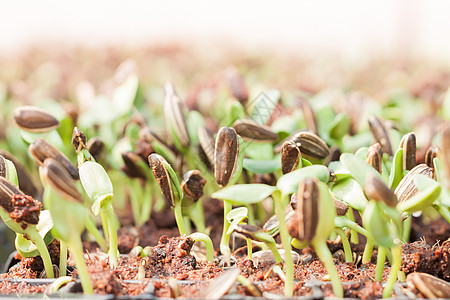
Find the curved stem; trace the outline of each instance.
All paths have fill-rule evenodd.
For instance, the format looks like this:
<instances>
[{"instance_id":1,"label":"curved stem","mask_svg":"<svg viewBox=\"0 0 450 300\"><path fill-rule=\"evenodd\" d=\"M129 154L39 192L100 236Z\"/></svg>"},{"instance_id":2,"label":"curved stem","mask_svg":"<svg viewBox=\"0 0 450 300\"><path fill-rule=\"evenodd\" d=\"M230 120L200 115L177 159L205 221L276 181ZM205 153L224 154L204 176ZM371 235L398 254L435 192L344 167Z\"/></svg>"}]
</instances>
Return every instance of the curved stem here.
<instances>
[{"instance_id":1,"label":"curved stem","mask_svg":"<svg viewBox=\"0 0 450 300\"><path fill-rule=\"evenodd\" d=\"M117 243L117 232L114 225L114 219L115 215L111 202L108 202L103 209L105 217L107 221L108 232L109 238L109 251L108 249L109 260L111 268L115 268L117 265L118 241Z\"/></svg>"},{"instance_id":2,"label":"curved stem","mask_svg":"<svg viewBox=\"0 0 450 300\"><path fill-rule=\"evenodd\" d=\"M411 227L412 221L412 217L411 214L408 218L403 221L403 226L402 238L404 242L408 242L410 238Z\"/></svg>"},{"instance_id":3,"label":"curved stem","mask_svg":"<svg viewBox=\"0 0 450 300\"><path fill-rule=\"evenodd\" d=\"M181 203L177 203L173 208L174 212L176 221L179 231L180 235L186 234L187 233L184 222L182 214L182 210Z\"/></svg>"},{"instance_id":4,"label":"curved stem","mask_svg":"<svg viewBox=\"0 0 450 300\"><path fill-rule=\"evenodd\" d=\"M353 261L351 246L350 245L349 240L346 233L340 228L335 228L335 230L337 233L341 238L342 243L345 255L345 259L346 263L349 263Z\"/></svg>"},{"instance_id":5,"label":"curved stem","mask_svg":"<svg viewBox=\"0 0 450 300\"><path fill-rule=\"evenodd\" d=\"M89 274L88 274L84 258L84 254L82 246L81 241L78 236L74 236L71 240L69 244L70 249L75 261L78 272L84 293L87 294L93 294L93 289L92 284L90 280Z\"/></svg>"},{"instance_id":6,"label":"curved stem","mask_svg":"<svg viewBox=\"0 0 450 300\"><path fill-rule=\"evenodd\" d=\"M326 269L332 283L333 289L334 294L339 298L343 298L343 288L333 260L332 254L328 248L325 241L317 241L313 240L312 244L319 258L324 265Z\"/></svg>"},{"instance_id":7,"label":"curved stem","mask_svg":"<svg viewBox=\"0 0 450 300\"><path fill-rule=\"evenodd\" d=\"M398 245L392 248L393 262L391 268L390 274L383 291L383 298L387 298L391 297L392 292L393 288L394 285L397 280L397 275L401 268L401 247L402 246Z\"/></svg>"},{"instance_id":8,"label":"curved stem","mask_svg":"<svg viewBox=\"0 0 450 300\"><path fill-rule=\"evenodd\" d=\"M285 268L286 274L285 291L284 293L286 297L292 297L293 293L294 269L292 256L290 255L291 251L291 246L290 242L291 238L287 229L285 221L285 208L282 202L289 197L282 195L280 191L275 191L272 195L274 203L276 214L278 218L279 222L279 230L283 248L285 252Z\"/></svg>"},{"instance_id":9,"label":"curved stem","mask_svg":"<svg viewBox=\"0 0 450 300\"><path fill-rule=\"evenodd\" d=\"M246 238L247 246L247 259L252 260L252 240L250 238Z\"/></svg>"},{"instance_id":10,"label":"curved stem","mask_svg":"<svg viewBox=\"0 0 450 300\"><path fill-rule=\"evenodd\" d=\"M351 228L351 230L350 241L354 244L358 244L359 242L358 234L354 228ZM354 217L354 212L352 208L350 207L348 212L347 215L350 221L354 222L356 224Z\"/></svg>"},{"instance_id":11,"label":"curved stem","mask_svg":"<svg viewBox=\"0 0 450 300\"><path fill-rule=\"evenodd\" d=\"M375 276L375 280L381 282L382 280L386 256L386 248L380 246L378 249L377 260Z\"/></svg>"},{"instance_id":12,"label":"curved stem","mask_svg":"<svg viewBox=\"0 0 450 300\"><path fill-rule=\"evenodd\" d=\"M226 217L228 214L232 209L232 204L225 200L224 201L224 219L223 230L220 245L220 251L224 257L224 262L229 265L230 264L230 260L231 252L229 245L229 240L230 236L231 235L227 234L230 224L227 220Z\"/></svg>"},{"instance_id":13,"label":"curved stem","mask_svg":"<svg viewBox=\"0 0 450 300\"><path fill-rule=\"evenodd\" d=\"M47 278L54 278L54 274L53 269L51 258L48 251L47 247L43 239L37 230L35 226L28 226L24 231L27 236L36 246L43 261L45 270L47 275Z\"/></svg>"},{"instance_id":14,"label":"curved stem","mask_svg":"<svg viewBox=\"0 0 450 300\"><path fill-rule=\"evenodd\" d=\"M267 244L273 255L275 259L275 262L279 264L282 264L283 262L282 258L275 243L267 243ZM287 255L288 254L285 254L285 258ZM289 253L290 255L290 252Z\"/></svg>"},{"instance_id":15,"label":"curved stem","mask_svg":"<svg viewBox=\"0 0 450 300\"><path fill-rule=\"evenodd\" d=\"M59 270L59 276L65 276L67 272L67 243L62 240L60 240L60 251Z\"/></svg>"},{"instance_id":16,"label":"curved stem","mask_svg":"<svg viewBox=\"0 0 450 300\"><path fill-rule=\"evenodd\" d=\"M200 241L205 243L206 250L207 254L207 261L211 263L213 262L214 256L214 249L213 244L211 238L207 235L203 233L197 232L190 234L189 237L192 238L195 242Z\"/></svg>"},{"instance_id":17,"label":"curved stem","mask_svg":"<svg viewBox=\"0 0 450 300\"><path fill-rule=\"evenodd\" d=\"M450 212L449 208L445 207L444 207L441 205L437 205L433 206L441 215L446 221L450 223Z\"/></svg>"},{"instance_id":18,"label":"curved stem","mask_svg":"<svg viewBox=\"0 0 450 300\"><path fill-rule=\"evenodd\" d=\"M95 223L90 212L89 212L87 208L86 207L85 218L85 222L86 228L89 233L93 235L97 243L103 251L106 251L107 247L104 237L102 236Z\"/></svg>"}]
</instances>

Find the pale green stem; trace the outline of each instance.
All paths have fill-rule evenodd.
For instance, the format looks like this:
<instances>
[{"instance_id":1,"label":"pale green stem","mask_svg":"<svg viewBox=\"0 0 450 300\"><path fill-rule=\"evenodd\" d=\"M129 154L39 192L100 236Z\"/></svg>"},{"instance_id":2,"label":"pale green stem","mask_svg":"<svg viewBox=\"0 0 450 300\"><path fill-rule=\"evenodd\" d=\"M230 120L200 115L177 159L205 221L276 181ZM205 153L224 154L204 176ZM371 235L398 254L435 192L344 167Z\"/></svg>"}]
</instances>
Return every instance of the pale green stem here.
<instances>
[{"instance_id":1,"label":"pale green stem","mask_svg":"<svg viewBox=\"0 0 450 300\"><path fill-rule=\"evenodd\" d=\"M210 237L203 233L197 232L190 234L189 237L191 238L195 241L200 241L205 243L206 250L207 254L207 261L211 263L213 262L214 256L214 249L212 241Z\"/></svg>"},{"instance_id":2,"label":"pale green stem","mask_svg":"<svg viewBox=\"0 0 450 300\"><path fill-rule=\"evenodd\" d=\"M282 258L275 243L267 243L267 244L273 255L276 263L282 264L283 262ZM289 251L289 254L286 254L285 252L285 257L287 256L291 256Z\"/></svg>"},{"instance_id":3,"label":"pale green stem","mask_svg":"<svg viewBox=\"0 0 450 300\"><path fill-rule=\"evenodd\" d=\"M450 212L449 208L445 207L444 207L441 205L434 205L433 207L437 210L446 221L450 223Z\"/></svg>"},{"instance_id":4,"label":"pale green stem","mask_svg":"<svg viewBox=\"0 0 450 300\"><path fill-rule=\"evenodd\" d=\"M181 203L177 203L173 208L174 212L176 221L179 231L180 235L187 234L187 232L185 226L184 220L183 220Z\"/></svg>"},{"instance_id":5,"label":"pale green stem","mask_svg":"<svg viewBox=\"0 0 450 300\"><path fill-rule=\"evenodd\" d=\"M108 241L110 239L108 229L108 220L107 220L103 211L104 210L100 210L100 215L102 227L105 237Z\"/></svg>"},{"instance_id":6,"label":"pale green stem","mask_svg":"<svg viewBox=\"0 0 450 300\"><path fill-rule=\"evenodd\" d=\"M153 193L151 192L152 188L147 186L143 188L144 190L141 208L141 213L139 219L139 226L143 225L150 217L151 215L153 200ZM150 183L151 182L147 182L148 186Z\"/></svg>"},{"instance_id":7,"label":"pale green stem","mask_svg":"<svg viewBox=\"0 0 450 300\"><path fill-rule=\"evenodd\" d=\"M408 242L410 238L411 227L412 221L412 216L409 216L408 218L403 221L403 226L402 237L404 242Z\"/></svg>"},{"instance_id":8,"label":"pale green stem","mask_svg":"<svg viewBox=\"0 0 450 300\"><path fill-rule=\"evenodd\" d=\"M252 260L252 240L250 238L246 238L247 246L247 259Z\"/></svg>"},{"instance_id":9,"label":"pale green stem","mask_svg":"<svg viewBox=\"0 0 450 300\"><path fill-rule=\"evenodd\" d=\"M192 209L191 209L189 213L192 221L195 225L197 231L200 232L205 233L206 231L205 220L204 215L202 202L202 198L199 198Z\"/></svg>"},{"instance_id":10,"label":"pale green stem","mask_svg":"<svg viewBox=\"0 0 450 300\"><path fill-rule=\"evenodd\" d=\"M43 261L45 270L47 275L47 278L54 278L54 274L53 269L51 258L48 251L47 247L43 239L37 230L36 227L32 226L28 226L24 231L27 236L36 246L38 250Z\"/></svg>"},{"instance_id":11,"label":"pale green stem","mask_svg":"<svg viewBox=\"0 0 450 300\"><path fill-rule=\"evenodd\" d=\"M279 227L280 235L284 251L285 251L285 266L286 276L285 289L284 293L286 297L293 297L294 271L294 266L292 256L290 255L291 251L291 246L290 242L291 238L287 229L285 221L285 208L283 204L288 198L286 195L281 195L281 191L276 191L272 194L276 213L279 221Z\"/></svg>"},{"instance_id":12,"label":"pale green stem","mask_svg":"<svg viewBox=\"0 0 450 300\"><path fill-rule=\"evenodd\" d=\"M130 196L130 201L133 217L136 227L140 227L142 225L140 221L140 214L141 210L139 198L141 198L141 187L136 184L137 181L135 179L131 179L130 182L132 187L133 188L129 190Z\"/></svg>"},{"instance_id":13,"label":"pale green stem","mask_svg":"<svg viewBox=\"0 0 450 300\"><path fill-rule=\"evenodd\" d=\"M336 297L343 298L343 288L338 274L334 263L332 255L330 251L327 246L325 241L313 241L312 245L318 256L321 261L325 267L332 283L333 291Z\"/></svg>"},{"instance_id":14,"label":"pale green stem","mask_svg":"<svg viewBox=\"0 0 450 300\"><path fill-rule=\"evenodd\" d=\"M68 251L66 242L62 240L60 240L60 251L59 270L59 276L65 276L67 273L67 251Z\"/></svg>"},{"instance_id":15,"label":"pale green stem","mask_svg":"<svg viewBox=\"0 0 450 300\"><path fill-rule=\"evenodd\" d=\"M398 245L392 248L393 262L392 264L390 273L387 281L383 291L383 298L390 298L392 293L393 287L397 279L398 272L400 271L401 267L401 263L402 259L401 254L401 247L402 246Z\"/></svg>"},{"instance_id":16,"label":"pale green stem","mask_svg":"<svg viewBox=\"0 0 450 300\"><path fill-rule=\"evenodd\" d=\"M252 205L246 205L246 207L248 211L248 224L255 224L255 217L254 210Z\"/></svg>"},{"instance_id":17,"label":"pale green stem","mask_svg":"<svg viewBox=\"0 0 450 300\"><path fill-rule=\"evenodd\" d=\"M224 262L229 265L230 263L231 249L230 251L229 242L230 234L227 234L230 224L227 220L226 217L228 214L232 209L232 205L229 201L223 200L224 204L224 218L223 231L220 244L220 251L222 254L224 258Z\"/></svg>"},{"instance_id":18,"label":"pale green stem","mask_svg":"<svg viewBox=\"0 0 450 300\"><path fill-rule=\"evenodd\" d=\"M117 232L115 228L114 221L115 214L112 206L111 201L107 202L103 210L107 223L109 239L109 251L108 249L109 260L111 268L113 268L117 267L118 244L117 239Z\"/></svg>"},{"instance_id":19,"label":"pale green stem","mask_svg":"<svg viewBox=\"0 0 450 300\"><path fill-rule=\"evenodd\" d=\"M350 239L350 241L354 244L358 244L359 242L358 234L355 229L351 228ZM350 207L348 212L347 215L350 220L356 223L354 217L353 213L354 213L352 208Z\"/></svg>"},{"instance_id":20,"label":"pale green stem","mask_svg":"<svg viewBox=\"0 0 450 300\"><path fill-rule=\"evenodd\" d=\"M87 231L91 234L92 234L98 244L103 251L106 251L107 247L104 237L102 236L95 223L95 222L87 208L86 207L85 223Z\"/></svg>"},{"instance_id":21,"label":"pale green stem","mask_svg":"<svg viewBox=\"0 0 450 300\"><path fill-rule=\"evenodd\" d=\"M69 247L74 258L80 279L82 286L84 294L93 294L93 289L92 285L86 266L84 258L84 254L81 241L78 236L74 236L69 243Z\"/></svg>"},{"instance_id":22,"label":"pale green stem","mask_svg":"<svg viewBox=\"0 0 450 300\"><path fill-rule=\"evenodd\" d=\"M378 249L377 260L375 276L375 280L381 282L384 270L386 255L386 248L380 246Z\"/></svg>"},{"instance_id":23,"label":"pale green stem","mask_svg":"<svg viewBox=\"0 0 450 300\"><path fill-rule=\"evenodd\" d=\"M362 264L366 264L370 262L371 260L372 253L374 244L371 240L371 239L367 237L367 239L363 254L362 259Z\"/></svg>"},{"instance_id":24,"label":"pale green stem","mask_svg":"<svg viewBox=\"0 0 450 300\"><path fill-rule=\"evenodd\" d=\"M351 247L346 233L340 228L335 228L335 230L337 233L341 238L342 243L344 251L345 257L345 261L348 263L352 262L353 260Z\"/></svg>"},{"instance_id":25,"label":"pale green stem","mask_svg":"<svg viewBox=\"0 0 450 300\"><path fill-rule=\"evenodd\" d=\"M183 220L186 230L186 234L190 234L192 230L191 229L191 222L189 217L187 216L183 216Z\"/></svg>"}]
</instances>

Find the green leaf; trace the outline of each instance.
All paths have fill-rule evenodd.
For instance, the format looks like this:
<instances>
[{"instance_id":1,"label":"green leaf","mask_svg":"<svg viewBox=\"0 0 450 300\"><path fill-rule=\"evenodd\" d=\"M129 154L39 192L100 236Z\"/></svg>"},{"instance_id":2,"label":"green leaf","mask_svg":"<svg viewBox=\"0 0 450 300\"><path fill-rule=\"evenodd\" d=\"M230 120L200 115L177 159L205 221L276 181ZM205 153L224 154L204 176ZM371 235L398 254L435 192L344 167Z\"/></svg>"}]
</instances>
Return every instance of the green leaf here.
<instances>
[{"instance_id":1,"label":"green leaf","mask_svg":"<svg viewBox=\"0 0 450 300\"><path fill-rule=\"evenodd\" d=\"M339 140L340 140L346 135L350 128L350 122L347 115L344 113L340 113L335 116L335 117L333 121L329 126L329 135L332 139Z\"/></svg>"},{"instance_id":2,"label":"green leaf","mask_svg":"<svg viewBox=\"0 0 450 300\"><path fill-rule=\"evenodd\" d=\"M337 199L342 201L346 203L353 208L359 211L359 212L363 212L367 204L367 200L362 189L361 185L356 182L353 178L347 178L340 181L331 187L331 190L334 194Z\"/></svg>"},{"instance_id":3,"label":"green leaf","mask_svg":"<svg viewBox=\"0 0 450 300\"><path fill-rule=\"evenodd\" d=\"M275 187L264 184L240 184L227 187L212 194L211 197L224 200L229 202L235 205L247 205L260 202L270 196L276 189Z\"/></svg>"},{"instance_id":4,"label":"green leaf","mask_svg":"<svg viewBox=\"0 0 450 300\"><path fill-rule=\"evenodd\" d=\"M18 177L17 172L15 166L13 162L7 159L5 159L6 163L6 170L7 180L17 186L19 186Z\"/></svg>"},{"instance_id":5,"label":"green leaf","mask_svg":"<svg viewBox=\"0 0 450 300\"><path fill-rule=\"evenodd\" d=\"M313 239L313 243L315 241L322 242L327 240L334 228L335 216L336 218L335 208L330 195L327 184L323 182L319 182L319 194L320 198L319 205L319 218L317 227L315 235Z\"/></svg>"},{"instance_id":6,"label":"green leaf","mask_svg":"<svg viewBox=\"0 0 450 300\"><path fill-rule=\"evenodd\" d=\"M327 183L329 179L329 169L322 165L313 165L311 166L307 166L284 175L280 177L277 183L277 187L284 195L288 195L297 191L299 183L306 178L316 178L323 182Z\"/></svg>"},{"instance_id":7,"label":"green leaf","mask_svg":"<svg viewBox=\"0 0 450 300\"><path fill-rule=\"evenodd\" d=\"M422 174L417 174L414 178L414 182L418 189L419 189L419 193L418 193L409 199L398 204L397 207L400 211L410 213L423 210L432 204L439 196L441 191L441 187L439 183L429 177Z\"/></svg>"},{"instance_id":8,"label":"green leaf","mask_svg":"<svg viewBox=\"0 0 450 300\"><path fill-rule=\"evenodd\" d=\"M98 215L102 206L104 201L110 199L113 195L113 187L110 179L103 167L99 164L91 161L87 161L79 167L80 180L84 189L91 200L94 201L92 208L94 215Z\"/></svg>"},{"instance_id":9,"label":"green leaf","mask_svg":"<svg viewBox=\"0 0 450 300\"><path fill-rule=\"evenodd\" d=\"M328 168L329 168L334 171L334 174L336 178L336 182L338 182L346 178L350 178L350 174L348 170L344 167L340 161L333 161L329 163Z\"/></svg>"},{"instance_id":10,"label":"green leaf","mask_svg":"<svg viewBox=\"0 0 450 300\"><path fill-rule=\"evenodd\" d=\"M138 76L135 74L130 74L125 81L116 87L113 93L112 97L114 109L117 113L118 117L119 116L129 113L131 111L137 92L139 84Z\"/></svg>"},{"instance_id":11,"label":"green leaf","mask_svg":"<svg viewBox=\"0 0 450 300\"><path fill-rule=\"evenodd\" d=\"M359 158L353 154L347 153L341 154L340 160L342 163L348 170L353 178L363 187L364 187L366 175L370 173L384 181L384 180L381 176L374 168L370 166L364 161Z\"/></svg>"},{"instance_id":12,"label":"green leaf","mask_svg":"<svg viewBox=\"0 0 450 300\"><path fill-rule=\"evenodd\" d=\"M273 148L272 144L268 143L262 143L251 141L244 141L243 147L239 150L241 151L250 158L256 160L272 160L273 158ZM281 169L281 164L280 167Z\"/></svg>"},{"instance_id":13,"label":"green leaf","mask_svg":"<svg viewBox=\"0 0 450 300\"><path fill-rule=\"evenodd\" d=\"M238 207L233 209L228 213L226 217L227 221L231 224L227 232L227 235L231 234L236 226L240 223L247 219L248 211L249 210L245 207Z\"/></svg>"},{"instance_id":14,"label":"green leaf","mask_svg":"<svg viewBox=\"0 0 450 300\"><path fill-rule=\"evenodd\" d=\"M256 174L263 174L275 172L281 168L281 163L279 155L278 157L272 160L257 160L246 158L244 158L243 163L243 167L247 170Z\"/></svg>"},{"instance_id":15,"label":"green leaf","mask_svg":"<svg viewBox=\"0 0 450 300\"><path fill-rule=\"evenodd\" d=\"M198 136L198 128L204 126L205 122L204 118L201 113L195 110L193 110L188 112L187 118L186 123L187 121L187 127L190 139L192 145L196 145L199 143Z\"/></svg>"},{"instance_id":16,"label":"green leaf","mask_svg":"<svg viewBox=\"0 0 450 300\"><path fill-rule=\"evenodd\" d=\"M39 221L36 227L40 235L44 240L47 246L53 239L53 236L51 230L53 226L53 222L49 210L41 210L39 217ZM23 234L17 233L15 241L15 246L21 256L26 257L33 257L39 255L39 252L33 242L25 238Z\"/></svg>"},{"instance_id":17,"label":"green leaf","mask_svg":"<svg viewBox=\"0 0 450 300\"><path fill-rule=\"evenodd\" d=\"M364 226L374 239L377 245L389 248L393 247L395 245L394 240L397 237L395 233L395 229L386 214L384 214L379 202L373 201L369 201L364 212L362 217Z\"/></svg>"},{"instance_id":18,"label":"green leaf","mask_svg":"<svg viewBox=\"0 0 450 300\"><path fill-rule=\"evenodd\" d=\"M398 185L402 179L403 177L403 149L399 148L396 152L394 156L390 174L389 177L389 182L388 186L392 189L395 190Z\"/></svg>"}]
</instances>

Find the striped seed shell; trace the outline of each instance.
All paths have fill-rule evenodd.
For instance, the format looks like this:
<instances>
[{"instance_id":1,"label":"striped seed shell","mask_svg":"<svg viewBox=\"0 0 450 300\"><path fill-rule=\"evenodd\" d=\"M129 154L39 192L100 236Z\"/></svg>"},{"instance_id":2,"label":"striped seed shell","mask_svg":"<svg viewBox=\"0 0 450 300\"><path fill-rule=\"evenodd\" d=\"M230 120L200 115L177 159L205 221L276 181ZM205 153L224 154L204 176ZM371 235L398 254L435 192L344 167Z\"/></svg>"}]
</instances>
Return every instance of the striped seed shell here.
<instances>
[{"instance_id":1,"label":"striped seed shell","mask_svg":"<svg viewBox=\"0 0 450 300\"><path fill-rule=\"evenodd\" d=\"M431 178L433 178L434 174L434 170L425 164L419 164L410 171L400 182L395 190L395 194L397 197L399 202L403 202L406 201L415 195L419 191L414 183L414 179L417 174L422 174Z\"/></svg>"},{"instance_id":2,"label":"striped seed shell","mask_svg":"<svg viewBox=\"0 0 450 300\"><path fill-rule=\"evenodd\" d=\"M300 149L301 153L315 158L322 159L326 158L330 154L330 150L326 143L320 137L313 133L308 131L300 131L294 135L292 139L296 144L300 144Z\"/></svg>"},{"instance_id":3,"label":"striped seed shell","mask_svg":"<svg viewBox=\"0 0 450 300\"><path fill-rule=\"evenodd\" d=\"M214 164L214 147L215 142L213 137L205 126L200 126L198 129L198 137L200 146L202 151L203 151L212 167Z\"/></svg>"},{"instance_id":4,"label":"striped seed shell","mask_svg":"<svg viewBox=\"0 0 450 300\"><path fill-rule=\"evenodd\" d=\"M12 197L16 194L25 195L19 188L10 182L4 177L0 177L0 205L5 211L9 213L13 210L13 205L11 201Z\"/></svg>"},{"instance_id":5,"label":"striped seed shell","mask_svg":"<svg viewBox=\"0 0 450 300\"><path fill-rule=\"evenodd\" d=\"M368 120L370 130L375 139L381 146L383 153L387 153L391 158L393 155L393 151L392 146L388 132L388 131L385 126L382 122L378 117L371 115Z\"/></svg>"},{"instance_id":6,"label":"striped seed shell","mask_svg":"<svg viewBox=\"0 0 450 300\"><path fill-rule=\"evenodd\" d=\"M278 139L278 135L274 132L267 126L261 125L252 120L246 119L239 119L234 122L233 127L236 131L242 138L254 141L267 142L276 142Z\"/></svg>"},{"instance_id":7,"label":"striped seed shell","mask_svg":"<svg viewBox=\"0 0 450 300\"><path fill-rule=\"evenodd\" d=\"M431 145L428 149L425 155L425 163L428 167L433 168L434 168L434 161L433 163L434 158L438 157L440 150L438 149L440 148L435 145Z\"/></svg>"},{"instance_id":8,"label":"striped seed shell","mask_svg":"<svg viewBox=\"0 0 450 300\"><path fill-rule=\"evenodd\" d=\"M142 158L140 156L133 152L127 151L129 152L123 152L121 155L125 165L122 169L129 177L134 178L141 178L145 179L148 177L144 169L143 171L141 164L139 164L139 162L143 162Z\"/></svg>"},{"instance_id":9,"label":"striped seed shell","mask_svg":"<svg viewBox=\"0 0 450 300\"><path fill-rule=\"evenodd\" d=\"M301 146L293 141L286 141L285 143L284 141L281 151L281 163L282 173L285 174L294 171L298 164L301 156L300 148L298 147Z\"/></svg>"},{"instance_id":10,"label":"striped seed shell","mask_svg":"<svg viewBox=\"0 0 450 300\"><path fill-rule=\"evenodd\" d=\"M202 173L198 170L193 170L186 172L183 177L183 180L181 184L181 187L184 195L195 201L197 201L203 194L203 188L206 183L206 181L201 174Z\"/></svg>"},{"instance_id":11,"label":"striped seed shell","mask_svg":"<svg viewBox=\"0 0 450 300\"><path fill-rule=\"evenodd\" d=\"M0 177L5 177L6 179L7 173L7 167L6 163L7 164L5 159L1 154L0 156Z\"/></svg>"},{"instance_id":12,"label":"striped seed shell","mask_svg":"<svg viewBox=\"0 0 450 300\"><path fill-rule=\"evenodd\" d=\"M90 154L91 154L97 161L100 156L105 146L103 141L98 137L92 137L94 138L90 138L87 143L87 148Z\"/></svg>"},{"instance_id":13,"label":"striped seed shell","mask_svg":"<svg viewBox=\"0 0 450 300\"><path fill-rule=\"evenodd\" d=\"M182 147L186 147L190 144L189 136L187 128L185 116L183 110L183 105L181 101L174 91L174 86L170 83L166 83L164 89L165 87L164 113L167 124L167 128L169 133L176 134Z\"/></svg>"},{"instance_id":14,"label":"striped seed shell","mask_svg":"<svg viewBox=\"0 0 450 300\"><path fill-rule=\"evenodd\" d=\"M279 221L277 215L275 214L266 221L262 229L266 232L270 233L272 236L276 236L279 232ZM292 205L288 205L285 210L285 222L289 222L288 221L295 213L294 209L293 209Z\"/></svg>"},{"instance_id":15,"label":"striped seed shell","mask_svg":"<svg viewBox=\"0 0 450 300\"><path fill-rule=\"evenodd\" d=\"M14 165L16 170L19 183L19 188L27 195L34 197L38 197L42 188L39 181L35 183L32 178L28 171L22 163L15 156L8 152L4 150L0 150L0 154L6 159L10 160ZM40 184L37 187L36 183Z\"/></svg>"},{"instance_id":16,"label":"striped seed shell","mask_svg":"<svg viewBox=\"0 0 450 300\"><path fill-rule=\"evenodd\" d=\"M403 170L410 170L415 167L416 163L416 136L414 132L410 132L403 136L400 143L400 148L403 148Z\"/></svg>"},{"instance_id":17,"label":"striped seed shell","mask_svg":"<svg viewBox=\"0 0 450 300\"><path fill-rule=\"evenodd\" d=\"M204 299L209 299L214 300L219 299L226 294L236 281L241 272L239 268L232 268L226 271L216 279L213 281L200 293L199 298Z\"/></svg>"},{"instance_id":18,"label":"striped seed shell","mask_svg":"<svg viewBox=\"0 0 450 300\"><path fill-rule=\"evenodd\" d=\"M33 156L38 164L42 166L47 158L52 158L59 162L68 172L74 180L79 180L79 175L78 170L71 162L62 152L52 145L41 138L34 141L29 147L29 151Z\"/></svg>"},{"instance_id":19,"label":"striped seed shell","mask_svg":"<svg viewBox=\"0 0 450 300\"><path fill-rule=\"evenodd\" d=\"M347 204L334 198L332 199L335 209L337 217L338 216L343 216L347 214L349 207Z\"/></svg>"},{"instance_id":20,"label":"striped seed shell","mask_svg":"<svg viewBox=\"0 0 450 300\"><path fill-rule=\"evenodd\" d=\"M391 207L395 207L398 203L396 195L386 184L381 178L370 173L366 177L365 181L364 190L365 194L371 199L381 202L383 202L387 205Z\"/></svg>"},{"instance_id":21,"label":"striped seed shell","mask_svg":"<svg viewBox=\"0 0 450 300\"><path fill-rule=\"evenodd\" d=\"M161 189L161 191L166 200L171 206L175 205L174 195L170 179L167 168L163 163L167 161L160 155L155 153L151 153L148 158L149 164L156 179Z\"/></svg>"},{"instance_id":22,"label":"striped seed shell","mask_svg":"<svg viewBox=\"0 0 450 300\"><path fill-rule=\"evenodd\" d=\"M239 144L238 137L236 132L234 128L228 127L221 127L216 138L215 147L215 178L217 183L222 187L226 186L229 182L236 168L239 152Z\"/></svg>"},{"instance_id":23,"label":"striped seed shell","mask_svg":"<svg viewBox=\"0 0 450 300\"><path fill-rule=\"evenodd\" d=\"M46 158L41 170L45 182L51 186L61 197L67 200L78 203L83 203L83 198L81 194L77 189L75 180L71 176L66 169L60 162L53 158Z\"/></svg>"},{"instance_id":24,"label":"striped seed shell","mask_svg":"<svg viewBox=\"0 0 450 300\"><path fill-rule=\"evenodd\" d=\"M37 133L42 132L47 132L58 127L60 123L57 119L50 114L44 110L40 108L32 106L22 106L15 109L14 114L14 119L17 125L22 129L29 132L33 132Z\"/></svg>"},{"instance_id":25,"label":"striped seed shell","mask_svg":"<svg viewBox=\"0 0 450 300\"><path fill-rule=\"evenodd\" d=\"M263 229L255 225L247 224L237 224L234 230L238 233L241 234L247 238L249 238L256 241L260 241L263 242L262 240L259 240L255 233L262 232L263 232Z\"/></svg>"},{"instance_id":26,"label":"striped seed shell","mask_svg":"<svg viewBox=\"0 0 450 300\"><path fill-rule=\"evenodd\" d=\"M314 237L318 223L319 213L319 189L317 180L313 178L307 178L299 184L297 195L297 200L295 212L292 217L287 221L286 225L291 236L301 241L310 242Z\"/></svg>"},{"instance_id":27,"label":"striped seed shell","mask_svg":"<svg viewBox=\"0 0 450 300\"><path fill-rule=\"evenodd\" d=\"M413 272L408 275L406 279L407 286L414 291L416 291L416 289L427 298L432 299L446 299L450 298L450 283L443 280L430 274L417 272Z\"/></svg>"},{"instance_id":28,"label":"striped seed shell","mask_svg":"<svg viewBox=\"0 0 450 300\"><path fill-rule=\"evenodd\" d=\"M381 174L382 172L382 156L383 154L381 146L379 143L375 143L369 147L367 156L366 163L370 165Z\"/></svg>"}]
</instances>

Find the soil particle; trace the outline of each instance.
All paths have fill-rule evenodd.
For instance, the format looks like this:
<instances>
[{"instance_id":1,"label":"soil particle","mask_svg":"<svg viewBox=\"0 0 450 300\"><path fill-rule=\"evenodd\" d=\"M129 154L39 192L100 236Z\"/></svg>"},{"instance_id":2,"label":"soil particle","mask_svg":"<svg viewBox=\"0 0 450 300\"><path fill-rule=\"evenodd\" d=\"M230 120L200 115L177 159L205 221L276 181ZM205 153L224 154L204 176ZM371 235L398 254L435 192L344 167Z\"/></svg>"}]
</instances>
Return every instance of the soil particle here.
<instances>
[{"instance_id":1,"label":"soil particle","mask_svg":"<svg viewBox=\"0 0 450 300\"><path fill-rule=\"evenodd\" d=\"M431 246L422 241L403 245L402 264L402 269L406 275L413 272L424 272L435 276L447 281L450 281L450 238L441 245L438 244Z\"/></svg>"},{"instance_id":2,"label":"soil particle","mask_svg":"<svg viewBox=\"0 0 450 300\"><path fill-rule=\"evenodd\" d=\"M35 200L30 196L19 194L14 194L11 199L12 204L14 209L8 214L16 223L25 222L31 224L37 224L39 221L39 215L42 204L39 201Z\"/></svg>"}]
</instances>

